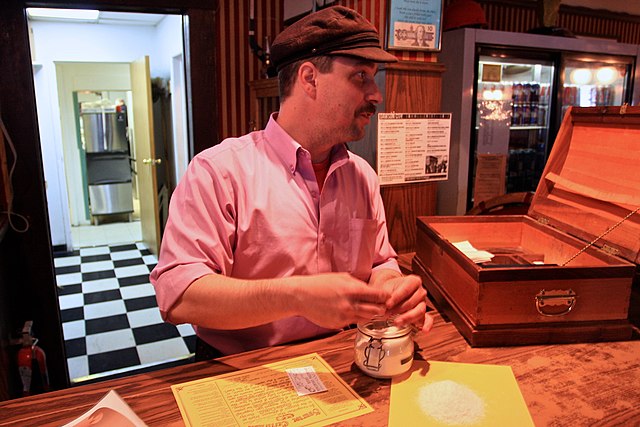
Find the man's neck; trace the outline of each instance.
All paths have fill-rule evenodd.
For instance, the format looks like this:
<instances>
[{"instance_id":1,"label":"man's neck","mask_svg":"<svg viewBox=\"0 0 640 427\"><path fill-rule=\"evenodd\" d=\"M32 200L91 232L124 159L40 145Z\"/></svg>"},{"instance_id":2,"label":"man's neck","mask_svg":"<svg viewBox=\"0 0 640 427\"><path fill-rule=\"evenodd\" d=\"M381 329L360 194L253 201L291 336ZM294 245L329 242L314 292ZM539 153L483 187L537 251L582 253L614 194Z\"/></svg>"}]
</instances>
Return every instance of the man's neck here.
<instances>
[{"instance_id":1,"label":"man's neck","mask_svg":"<svg viewBox=\"0 0 640 427\"><path fill-rule=\"evenodd\" d=\"M312 163L320 163L326 160L330 155L332 148L335 144L331 142L331 137L327 135L322 134L320 130L314 130L313 125L309 123L308 115L300 116L300 118L295 114L290 114L293 113L285 108L281 110L276 118L279 125L297 142L310 153L311 157Z\"/></svg>"}]
</instances>

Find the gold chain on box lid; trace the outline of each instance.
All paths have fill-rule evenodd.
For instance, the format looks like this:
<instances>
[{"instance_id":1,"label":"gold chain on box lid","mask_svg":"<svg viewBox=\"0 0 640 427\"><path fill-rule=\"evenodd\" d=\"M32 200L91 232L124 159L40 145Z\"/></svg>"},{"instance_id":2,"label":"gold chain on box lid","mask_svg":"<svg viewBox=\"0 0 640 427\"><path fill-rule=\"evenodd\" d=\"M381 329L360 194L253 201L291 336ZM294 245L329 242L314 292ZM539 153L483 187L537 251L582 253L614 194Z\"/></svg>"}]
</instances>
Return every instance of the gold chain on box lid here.
<instances>
[{"instance_id":1,"label":"gold chain on box lid","mask_svg":"<svg viewBox=\"0 0 640 427\"><path fill-rule=\"evenodd\" d=\"M602 238L619 226L629 218L640 210L640 207L638 207L632 211L619 221L615 224L610 227L597 237L590 242L584 247L566 261L560 265L565 266L574 259L584 252Z\"/></svg>"}]
</instances>

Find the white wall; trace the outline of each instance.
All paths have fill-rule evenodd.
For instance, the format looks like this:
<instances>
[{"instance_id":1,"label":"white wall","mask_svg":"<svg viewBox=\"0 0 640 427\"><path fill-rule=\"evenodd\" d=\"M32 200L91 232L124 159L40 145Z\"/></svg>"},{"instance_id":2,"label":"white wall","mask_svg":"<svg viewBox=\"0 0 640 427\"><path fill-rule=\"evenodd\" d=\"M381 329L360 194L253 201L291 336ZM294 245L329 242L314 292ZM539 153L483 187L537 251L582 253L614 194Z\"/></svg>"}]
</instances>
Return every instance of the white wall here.
<instances>
[{"instance_id":1,"label":"white wall","mask_svg":"<svg viewBox=\"0 0 640 427\"><path fill-rule=\"evenodd\" d=\"M160 77L166 79L170 78L172 63L172 58L177 55L182 54L183 50L182 25L182 17L179 15L168 15L157 25L156 36L156 47L158 51L157 61L152 61L151 66L151 73L152 77ZM157 62L155 65L153 62Z\"/></svg>"},{"instance_id":2,"label":"white wall","mask_svg":"<svg viewBox=\"0 0 640 427\"><path fill-rule=\"evenodd\" d=\"M69 200L83 196L82 181L78 170L72 171L74 176L67 176L69 168L65 168L63 158L69 155L68 149L75 145L77 141L63 141L60 123L61 112L58 103L55 62L130 62L146 55L150 56L151 77L169 78L171 71L171 58L182 53L181 16L168 16L156 26L84 24L40 21L32 21L33 41L33 62L39 64L34 75L36 91L39 125L50 218L52 245L66 245L71 250L70 224L77 225L90 223L84 214L69 209ZM64 176L71 185L67 192Z\"/></svg>"}]
</instances>

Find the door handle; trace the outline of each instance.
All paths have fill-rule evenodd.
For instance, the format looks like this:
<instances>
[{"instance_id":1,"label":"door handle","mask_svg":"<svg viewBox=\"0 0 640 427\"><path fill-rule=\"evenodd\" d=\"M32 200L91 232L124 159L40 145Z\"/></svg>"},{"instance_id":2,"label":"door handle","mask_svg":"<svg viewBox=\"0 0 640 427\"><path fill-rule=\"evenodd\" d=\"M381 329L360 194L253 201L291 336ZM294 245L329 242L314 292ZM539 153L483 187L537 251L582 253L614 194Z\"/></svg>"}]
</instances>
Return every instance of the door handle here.
<instances>
[{"instance_id":1,"label":"door handle","mask_svg":"<svg viewBox=\"0 0 640 427\"><path fill-rule=\"evenodd\" d=\"M142 160L143 164L150 165L156 165L161 164L161 161L163 161L159 158L155 159L149 158L147 158Z\"/></svg>"}]
</instances>

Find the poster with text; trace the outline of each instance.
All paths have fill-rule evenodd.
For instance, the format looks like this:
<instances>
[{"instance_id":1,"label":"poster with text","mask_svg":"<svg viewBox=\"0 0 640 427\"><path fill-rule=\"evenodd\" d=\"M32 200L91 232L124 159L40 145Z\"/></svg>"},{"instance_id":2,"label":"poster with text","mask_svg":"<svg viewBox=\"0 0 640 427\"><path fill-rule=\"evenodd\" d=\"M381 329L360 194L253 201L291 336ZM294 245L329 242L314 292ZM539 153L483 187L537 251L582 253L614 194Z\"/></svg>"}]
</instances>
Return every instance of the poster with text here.
<instances>
[{"instance_id":1,"label":"poster with text","mask_svg":"<svg viewBox=\"0 0 640 427\"><path fill-rule=\"evenodd\" d=\"M444 180L448 179L450 139L451 129L451 113L379 113L378 118L377 163L377 170L381 185Z\"/></svg>"}]
</instances>

